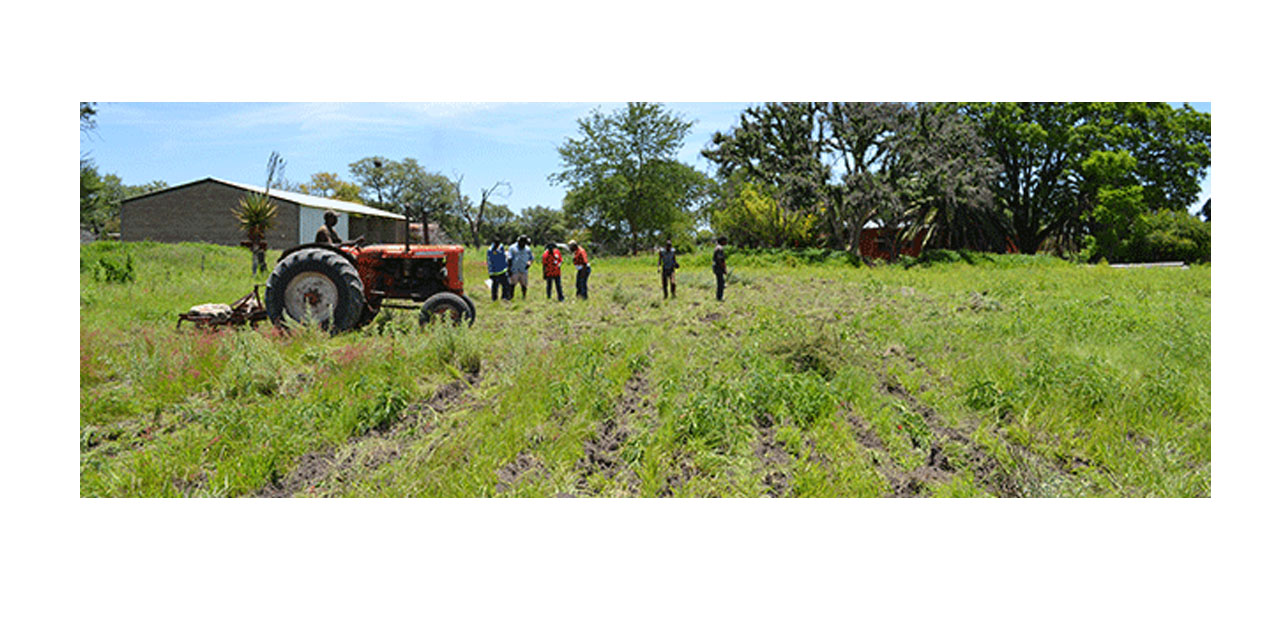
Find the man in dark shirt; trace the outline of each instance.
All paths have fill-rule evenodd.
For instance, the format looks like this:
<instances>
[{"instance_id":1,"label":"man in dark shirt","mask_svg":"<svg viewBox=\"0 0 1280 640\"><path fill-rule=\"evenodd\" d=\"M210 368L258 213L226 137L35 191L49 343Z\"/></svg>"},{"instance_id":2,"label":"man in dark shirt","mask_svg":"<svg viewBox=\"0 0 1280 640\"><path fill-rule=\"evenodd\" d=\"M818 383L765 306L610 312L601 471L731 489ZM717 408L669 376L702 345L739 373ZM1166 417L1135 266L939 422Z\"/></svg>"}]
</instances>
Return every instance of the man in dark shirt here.
<instances>
[{"instance_id":1,"label":"man in dark shirt","mask_svg":"<svg viewBox=\"0 0 1280 640\"><path fill-rule=\"evenodd\" d=\"M674 271L679 268L672 242L668 240L665 245L664 249L659 251L659 262L661 271L663 295L665 300L668 295L668 284L670 287L670 295L673 299L676 295L676 284L674 278Z\"/></svg>"},{"instance_id":2,"label":"man in dark shirt","mask_svg":"<svg viewBox=\"0 0 1280 640\"><path fill-rule=\"evenodd\" d=\"M725 285L726 270L727 271L724 245L727 244L727 239L722 236L717 239L717 243L713 255L713 269L716 279L716 299L722 302Z\"/></svg>"},{"instance_id":3,"label":"man in dark shirt","mask_svg":"<svg viewBox=\"0 0 1280 640\"><path fill-rule=\"evenodd\" d=\"M325 210L324 215L325 225L318 230L315 239L315 243L326 243L336 245L341 244L341 239L335 228L338 221L337 214L332 210Z\"/></svg>"}]
</instances>

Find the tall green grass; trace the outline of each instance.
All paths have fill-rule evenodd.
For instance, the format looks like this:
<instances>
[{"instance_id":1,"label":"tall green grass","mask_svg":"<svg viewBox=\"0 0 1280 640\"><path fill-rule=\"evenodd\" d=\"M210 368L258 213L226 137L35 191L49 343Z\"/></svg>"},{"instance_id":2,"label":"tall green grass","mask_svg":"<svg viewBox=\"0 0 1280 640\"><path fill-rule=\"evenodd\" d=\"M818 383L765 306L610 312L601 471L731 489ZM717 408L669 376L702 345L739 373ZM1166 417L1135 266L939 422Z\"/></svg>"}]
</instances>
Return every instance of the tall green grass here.
<instances>
[{"instance_id":1,"label":"tall green grass","mask_svg":"<svg viewBox=\"0 0 1280 640\"><path fill-rule=\"evenodd\" d=\"M655 256L594 259L590 301L546 301L535 266L529 299L492 303L483 287L483 257L469 251L463 273L479 313L474 328L418 327L414 312L386 312L362 331L331 337L315 330L175 330L176 314L202 302L231 302L254 286L246 250L202 245L94 243L81 248L81 493L85 496L557 496L1206 496L1210 494L1210 270L1113 270L1036 257L1000 257L861 269L837 254L735 253L729 257L735 277L722 304L714 301L708 252L681 257L679 299L663 301ZM103 277L102 260L133 265L133 280Z\"/></svg>"}]
</instances>

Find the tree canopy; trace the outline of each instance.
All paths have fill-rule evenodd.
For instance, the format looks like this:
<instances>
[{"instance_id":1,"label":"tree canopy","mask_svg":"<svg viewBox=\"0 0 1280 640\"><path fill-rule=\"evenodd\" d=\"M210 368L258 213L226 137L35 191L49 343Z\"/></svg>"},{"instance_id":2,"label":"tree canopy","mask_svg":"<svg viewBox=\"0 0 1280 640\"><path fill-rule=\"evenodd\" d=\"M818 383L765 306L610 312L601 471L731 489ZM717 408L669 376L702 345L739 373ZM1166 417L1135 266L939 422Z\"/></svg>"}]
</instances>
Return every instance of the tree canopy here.
<instances>
[{"instance_id":1,"label":"tree canopy","mask_svg":"<svg viewBox=\"0 0 1280 640\"><path fill-rule=\"evenodd\" d=\"M595 241L620 248L624 246L634 252L663 235L690 227L691 211L709 186L708 178L692 167L678 161L677 155L693 123L657 104L634 102L608 115L596 109L590 116L578 120L579 137L567 139L558 149L563 170L549 177L551 182L569 187L565 202L565 210L586 220Z\"/></svg>"},{"instance_id":2,"label":"tree canopy","mask_svg":"<svg viewBox=\"0 0 1280 640\"><path fill-rule=\"evenodd\" d=\"M1150 211L1167 207L1185 208L1194 203L1199 191L1199 182L1210 165L1210 116L1186 107L1175 109L1167 103L967 103L961 108L979 127L985 152L1001 166L993 187L995 204L1020 252L1033 253L1050 237L1076 237L1112 223L1121 199L1128 201L1126 219L1131 219L1134 205Z\"/></svg>"},{"instance_id":3,"label":"tree canopy","mask_svg":"<svg viewBox=\"0 0 1280 640\"><path fill-rule=\"evenodd\" d=\"M349 202L362 203L360 195L361 189L360 185L343 180L334 172L319 172L312 175L308 182L298 185L298 192L306 194Z\"/></svg>"},{"instance_id":4,"label":"tree canopy","mask_svg":"<svg viewBox=\"0 0 1280 640\"><path fill-rule=\"evenodd\" d=\"M457 214L460 207L466 206L453 181L439 173L429 172L413 158L394 161L381 156L370 156L352 163L348 166L358 185L358 200L370 205L387 211L402 214L427 226L432 221L443 222L450 214Z\"/></svg>"},{"instance_id":5,"label":"tree canopy","mask_svg":"<svg viewBox=\"0 0 1280 640\"><path fill-rule=\"evenodd\" d=\"M83 159L80 165L80 224L100 237L103 233L114 233L119 231L120 201L169 187L164 181L154 181L140 185L127 185L114 173L101 174L95 164L91 160Z\"/></svg>"},{"instance_id":6,"label":"tree canopy","mask_svg":"<svg viewBox=\"0 0 1280 640\"><path fill-rule=\"evenodd\" d=\"M806 242L851 250L858 248L860 231L872 220L895 232L895 240L925 232L927 246L999 250L1010 244L1029 254L1047 246L1076 252L1088 244L1102 256L1115 256L1136 231L1139 216L1165 210L1184 210L1195 202L1210 161L1210 116L1186 106L1177 109L1166 103L769 103L746 109L732 129L714 134L703 156L715 162L722 185L764 187L790 215L815 215L818 220ZM748 191L718 200L723 206L713 218L723 224L741 219L723 207L755 193Z\"/></svg>"},{"instance_id":7,"label":"tree canopy","mask_svg":"<svg viewBox=\"0 0 1280 640\"><path fill-rule=\"evenodd\" d=\"M717 132L703 155L717 164L722 179L740 172L754 182L767 185L779 196L781 205L792 212L819 217L823 223L814 228L829 247L855 250L862 230L873 219L911 231L929 225L946 227L951 233L968 222L957 221L957 216L970 214L987 198L986 186L994 167L984 158L973 129L955 109L944 105L891 103L768 103L745 110L737 126L726 133Z\"/></svg>"}]
</instances>

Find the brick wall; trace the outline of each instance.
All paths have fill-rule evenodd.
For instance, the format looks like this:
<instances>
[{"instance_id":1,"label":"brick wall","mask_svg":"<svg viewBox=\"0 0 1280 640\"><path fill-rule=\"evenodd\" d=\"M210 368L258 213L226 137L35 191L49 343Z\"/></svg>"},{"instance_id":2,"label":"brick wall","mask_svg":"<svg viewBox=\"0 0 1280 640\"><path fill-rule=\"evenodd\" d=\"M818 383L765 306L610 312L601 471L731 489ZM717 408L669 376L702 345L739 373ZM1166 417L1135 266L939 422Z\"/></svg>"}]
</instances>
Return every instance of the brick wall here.
<instances>
[{"instance_id":1,"label":"brick wall","mask_svg":"<svg viewBox=\"0 0 1280 640\"><path fill-rule=\"evenodd\" d=\"M860 253L863 257L889 260L895 258L889 250L889 235L897 230L877 228L863 228L860 238ZM899 254L916 257L920 255L925 232L920 230L912 241L899 246ZM880 241L881 233L885 233L885 241Z\"/></svg>"},{"instance_id":2,"label":"brick wall","mask_svg":"<svg viewBox=\"0 0 1280 640\"><path fill-rule=\"evenodd\" d=\"M350 215L348 220L350 240L363 235L368 243L402 243L404 239L404 221L370 216Z\"/></svg>"},{"instance_id":3,"label":"brick wall","mask_svg":"<svg viewBox=\"0 0 1280 640\"><path fill-rule=\"evenodd\" d=\"M121 239L127 241L150 240L162 242L200 242L237 246L246 238L237 221L231 212L248 192L228 185L206 180L124 202L121 209ZM298 204L272 198L278 212L275 222L267 232L267 243L273 249L280 249L296 245L298 236Z\"/></svg>"}]
</instances>

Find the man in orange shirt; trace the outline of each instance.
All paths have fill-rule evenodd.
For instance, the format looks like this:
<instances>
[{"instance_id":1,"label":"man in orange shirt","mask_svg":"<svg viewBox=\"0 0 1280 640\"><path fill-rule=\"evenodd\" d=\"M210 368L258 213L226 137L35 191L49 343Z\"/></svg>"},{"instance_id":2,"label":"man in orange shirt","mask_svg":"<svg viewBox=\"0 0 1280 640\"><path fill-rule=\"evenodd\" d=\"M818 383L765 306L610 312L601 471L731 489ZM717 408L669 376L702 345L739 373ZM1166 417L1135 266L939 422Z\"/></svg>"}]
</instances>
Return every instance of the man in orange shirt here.
<instances>
[{"instance_id":1,"label":"man in orange shirt","mask_svg":"<svg viewBox=\"0 0 1280 640\"><path fill-rule=\"evenodd\" d=\"M560 266L562 262L562 257L554 243L548 243L546 249L542 255L543 275L546 282L546 296L550 300L553 281L559 302L564 300L561 283L561 273Z\"/></svg>"},{"instance_id":2,"label":"man in orange shirt","mask_svg":"<svg viewBox=\"0 0 1280 640\"><path fill-rule=\"evenodd\" d=\"M588 259L585 250L574 241L570 241L569 247L573 255L573 262L577 270L575 285L576 283L577 296L585 300L588 298L588 291L587 284L591 271Z\"/></svg>"}]
</instances>

